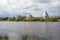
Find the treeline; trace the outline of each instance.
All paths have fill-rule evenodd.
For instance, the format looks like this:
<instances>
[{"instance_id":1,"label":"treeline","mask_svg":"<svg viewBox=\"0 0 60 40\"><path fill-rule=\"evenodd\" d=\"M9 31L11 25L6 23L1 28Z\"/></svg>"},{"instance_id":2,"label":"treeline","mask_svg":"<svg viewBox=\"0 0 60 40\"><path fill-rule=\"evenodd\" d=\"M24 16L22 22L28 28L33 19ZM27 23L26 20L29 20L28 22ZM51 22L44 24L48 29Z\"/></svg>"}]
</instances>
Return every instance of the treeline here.
<instances>
[{"instance_id":1,"label":"treeline","mask_svg":"<svg viewBox=\"0 0 60 40\"><path fill-rule=\"evenodd\" d=\"M11 18L5 17L7 18L0 18L0 21L16 21L20 22L18 21L30 22L60 22L60 17L49 17L45 18L41 17L22 17L14 18L16 17Z\"/></svg>"}]
</instances>

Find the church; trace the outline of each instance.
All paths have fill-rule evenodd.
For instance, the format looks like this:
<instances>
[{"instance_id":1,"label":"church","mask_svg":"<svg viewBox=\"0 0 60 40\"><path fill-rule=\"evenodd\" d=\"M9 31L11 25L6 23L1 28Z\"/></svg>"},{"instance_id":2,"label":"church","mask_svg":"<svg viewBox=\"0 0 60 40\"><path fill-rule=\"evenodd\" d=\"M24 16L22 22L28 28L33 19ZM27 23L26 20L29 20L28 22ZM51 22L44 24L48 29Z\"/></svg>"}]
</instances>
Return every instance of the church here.
<instances>
[{"instance_id":1,"label":"church","mask_svg":"<svg viewBox=\"0 0 60 40\"><path fill-rule=\"evenodd\" d=\"M48 13L47 12L46 10L45 13L44 12L43 17L44 19L49 17Z\"/></svg>"},{"instance_id":2,"label":"church","mask_svg":"<svg viewBox=\"0 0 60 40\"><path fill-rule=\"evenodd\" d=\"M42 16L44 19L49 17L48 13L46 12L48 11L45 11ZM33 17L31 14L31 13L27 16L26 17L26 19L31 18L40 18L38 17ZM21 16L19 14L16 18L16 19L21 17L25 17L25 16Z\"/></svg>"},{"instance_id":3,"label":"church","mask_svg":"<svg viewBox=\"0 0 60 40\"><path fill-rule=\"evenodd\" d=\"M42 16L44 19L49 17L48 13L49 12L45 11ZM28 18L32 18L33 17L30 12L30 16L29 14ZM38 16L38 18L39 18L39 17Z\"/></svg>"}]
</instances>

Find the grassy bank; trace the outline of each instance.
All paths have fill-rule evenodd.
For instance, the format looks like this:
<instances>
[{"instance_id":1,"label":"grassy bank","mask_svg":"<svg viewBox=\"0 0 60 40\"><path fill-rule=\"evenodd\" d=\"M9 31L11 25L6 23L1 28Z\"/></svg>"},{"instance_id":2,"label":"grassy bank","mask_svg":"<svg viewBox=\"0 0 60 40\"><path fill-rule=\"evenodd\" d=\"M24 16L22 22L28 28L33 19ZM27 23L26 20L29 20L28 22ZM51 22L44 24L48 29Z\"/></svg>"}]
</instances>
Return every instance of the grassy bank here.
<instances>
[{"instance_id":1,"label":"grassy bank","mask_svg":"<svg viewBox=\"0 0 60 40\"><path fill-rule=\"evenodd\" d=\"M43 17L29 17L31 18L22 17L14 18L16 17L11 18L5 17L7 18L0 18L0 21L6 21L10 22L8 21L15 22L60 22L60 17L49 17L44 19Z\"/></svg>"},{"instance_id":2,"label":"grassy bank","mask_svg":"<svg viewBox=\"0 0 60 40\"><path fill-rule=\"evenodd\" d=\"M0 40L9 40L9 39L8 35L4 34L6 35L0 35Z\"/></svg>"}]
</instances>

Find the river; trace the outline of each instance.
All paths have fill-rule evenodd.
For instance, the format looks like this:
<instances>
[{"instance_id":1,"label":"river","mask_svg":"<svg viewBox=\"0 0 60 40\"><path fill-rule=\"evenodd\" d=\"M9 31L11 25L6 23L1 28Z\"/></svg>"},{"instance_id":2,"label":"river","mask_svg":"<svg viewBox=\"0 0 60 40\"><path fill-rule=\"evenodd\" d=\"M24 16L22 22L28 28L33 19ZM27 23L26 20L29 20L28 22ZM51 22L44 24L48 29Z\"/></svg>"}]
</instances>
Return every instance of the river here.
<instances>
[{"instance_id":1,"label":"river","mask_svg":"<svg viewBox=\"0 0 60 40\"><path fill-rule=\"evenodd\" d=\"M8 34L9 36L9 40L20 40L21 35L25 33L29 34L33 34L40 35L42 37L44 37L48 39L49 40L60 40L60 22L0 22L0 34Z\"/></svg>"}]
</instances>

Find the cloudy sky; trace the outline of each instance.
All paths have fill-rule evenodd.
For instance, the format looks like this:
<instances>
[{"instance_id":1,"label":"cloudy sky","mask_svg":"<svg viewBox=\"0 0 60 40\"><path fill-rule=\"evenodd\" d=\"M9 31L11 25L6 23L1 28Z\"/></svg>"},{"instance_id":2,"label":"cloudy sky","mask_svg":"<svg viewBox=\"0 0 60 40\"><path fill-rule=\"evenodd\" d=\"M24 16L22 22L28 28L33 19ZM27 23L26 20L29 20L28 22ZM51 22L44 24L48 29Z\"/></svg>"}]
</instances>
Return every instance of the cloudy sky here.
<instances>
[{"instance_id":1,"label":"cloudy sky","mask_svg":"<svg viewBox=\"0 0 60 40\"><path fill-rule=\"evenodd\" d=\"M30 12L33 16L42 16L45 11L47 11L49 15L56 16L60 16L60 0L0 0L0 16L13 16L21 14L22 15L29 15Z\"/></svg>"}]
</instances>

